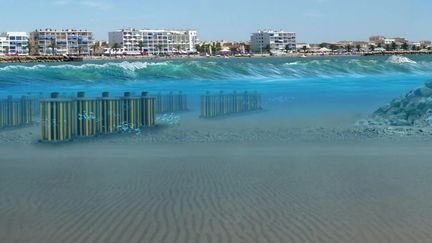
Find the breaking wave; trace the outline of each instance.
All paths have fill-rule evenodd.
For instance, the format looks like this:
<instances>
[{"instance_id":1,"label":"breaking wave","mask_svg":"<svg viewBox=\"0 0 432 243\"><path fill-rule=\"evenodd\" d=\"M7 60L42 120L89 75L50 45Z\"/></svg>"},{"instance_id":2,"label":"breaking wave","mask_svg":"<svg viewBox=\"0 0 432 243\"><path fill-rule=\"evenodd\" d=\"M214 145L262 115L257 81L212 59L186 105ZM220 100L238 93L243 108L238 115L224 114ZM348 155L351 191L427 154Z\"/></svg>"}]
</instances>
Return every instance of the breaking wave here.
<instances>
[{"instance_id":1,"label":"breaking wave","mask_svg":"<svg viewBox=\"0 0 432 243\"><path fill-rule=\"evenodd\" d=\"M24 64L4 65L0 66L0 86L25 84L31 82L50 83L62 81L80 84L117 83L127 82L178 81L186 82L191 81L205 81L232 80L254 82L267 82L306 79L311 78L360 77L391 74L415 74L432 75L432 59L415 62L405 57L397 56L387 58L329 58L285 59L281 58L267 59L239 59L221 60L215 59L193 60L151 61L97 62L88 62L77 64L40 64L34 65Z\"/></svg>"}]
</instances>

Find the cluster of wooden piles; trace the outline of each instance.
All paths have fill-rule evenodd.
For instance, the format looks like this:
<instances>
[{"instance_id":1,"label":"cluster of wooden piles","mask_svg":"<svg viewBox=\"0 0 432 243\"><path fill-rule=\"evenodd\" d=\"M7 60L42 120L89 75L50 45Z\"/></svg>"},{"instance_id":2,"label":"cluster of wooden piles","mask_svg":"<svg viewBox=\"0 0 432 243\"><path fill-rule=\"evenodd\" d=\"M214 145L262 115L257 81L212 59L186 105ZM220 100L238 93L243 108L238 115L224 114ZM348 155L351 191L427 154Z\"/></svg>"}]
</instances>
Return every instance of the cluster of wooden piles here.
<instances>
[{"instance_id":1,"label":"cluster of wooden piles","mask_svg":"<svg viewBox=\"0 0 432 243\"><path fill-rule=\"evenodd\" d=\"M18 127L31 124L32 122L32 100L25 96L18 99L14 99L11 95L5 99L0 100L0 129L3 128Z\"/></svg>"},{"instance_id":2,"label":"cluster of wooden piles","mask_svg":"<svg viewBox=\"0 0 432 243\"><path fill-rule=\"evenodd\" d=\"M173 92L169 92L171 93L164 95L160 93L156 96L156 112L159 113L171 113L180 112L188 110L187 103L187 96L181 92L174 94Z\"/></svg>"},{"instance_id":3,"label":"cluster of wooden piles","mask_svg":"<svg viewBox=\"0 0 432 243\"><path fill-rule=\"evenodd\" d=\"M240 93L234 92L230 94L226 94L222 91L217 94L212 94L208 92L204 95L201 96L201 118L213 118L221 116L225 116L233 114L254 111L262 109L261 102L261 95L256 92L251 93L247 92Z\"/></svg>"},{"instance_id":4,"label":"cluster of wooden piles","mask_svg":"<svg viewBox=\"0 0 432 243\"><path fill-rule=\"evenodd\" d=\"M103 92L102 97L98 98L90 98L86 97L84 92L78 92L77 98L61 98L58 92L53 92L50 99L41 100L40 104L41 130L41 142L58 142L69 141L75 138L82 137L93 137L98 135L119 133L126 130L134 130L154 126L156 118L156 98L149 96L147 92L142 92L141 96L134 96L129 92L125 92L123 97L110 97L109 92Z\"/></svg>"}]
</instances>

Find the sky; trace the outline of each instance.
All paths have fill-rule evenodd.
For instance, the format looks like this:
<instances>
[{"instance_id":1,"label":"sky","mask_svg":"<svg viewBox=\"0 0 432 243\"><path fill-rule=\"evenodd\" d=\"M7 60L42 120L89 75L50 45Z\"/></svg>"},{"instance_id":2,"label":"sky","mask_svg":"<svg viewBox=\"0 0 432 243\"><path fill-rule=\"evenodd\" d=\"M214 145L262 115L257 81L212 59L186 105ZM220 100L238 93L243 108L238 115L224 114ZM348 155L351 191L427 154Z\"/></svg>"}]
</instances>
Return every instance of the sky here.
<instances>
[{"instance_id":1,"label":"sky","mask_svg":"<svg viewBox=\"0 0 432 243\"><path fill-rule=\"evenodd\" d=\"M50 27L57 29L70 28L85 29L93 31L97 40L108 40L108 32L125 27L165 29L196 29L200 40L249 40L251 33L261 29L282 29L288 31L296 32L298 42L320 43L325 41L329 42L343 40L367 40L369 36L378 34L390 37L406 37L411 40L432 40L432 16L430 12L432 5L432 0L266 0L262 1L244 0L151 0L19 0L0 0L0 32L11 31L24 31L29 32L37 29Z\"/></svg>"}]
</instances>

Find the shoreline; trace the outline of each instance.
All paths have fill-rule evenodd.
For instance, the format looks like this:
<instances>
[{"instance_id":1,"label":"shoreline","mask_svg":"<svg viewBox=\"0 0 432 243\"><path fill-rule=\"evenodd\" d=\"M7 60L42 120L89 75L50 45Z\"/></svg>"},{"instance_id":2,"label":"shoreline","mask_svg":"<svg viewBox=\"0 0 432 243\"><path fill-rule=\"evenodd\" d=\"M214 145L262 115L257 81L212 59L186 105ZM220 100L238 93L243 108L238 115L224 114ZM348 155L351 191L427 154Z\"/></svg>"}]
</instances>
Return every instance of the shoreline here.
<instances>
[{"instance_id":1,"label":"shoreline","mask_svg":"<svg viewBox=\"0 0 432 243\"><path fill-rule=\"evenodd\" d=\"M382 56L405 55L416 55L420 56L425 55L432 55L432 51L427 52L415 51L388 51L390 52L358 53L301 53L302 52L283 55L256 54L248 55L218 56L187 55L175 56L129 56L123 55L111 56L82 56L78 57L60 56L0 56L0 64L29 63L42 63L53 62L57 63L68 62L78 62L99 61L144 60L179 60L190 59L188 60L197 59L227 59L250 58L299 58L322 57L355 57Z\"/></svg>"}]
</instances>

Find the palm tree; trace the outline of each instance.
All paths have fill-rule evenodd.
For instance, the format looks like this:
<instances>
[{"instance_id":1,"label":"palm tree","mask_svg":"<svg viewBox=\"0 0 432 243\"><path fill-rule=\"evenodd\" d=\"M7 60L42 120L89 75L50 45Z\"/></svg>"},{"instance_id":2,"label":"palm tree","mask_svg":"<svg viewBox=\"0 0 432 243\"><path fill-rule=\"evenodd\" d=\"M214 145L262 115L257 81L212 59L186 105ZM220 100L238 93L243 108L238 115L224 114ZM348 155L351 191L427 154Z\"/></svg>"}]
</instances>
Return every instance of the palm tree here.
<instances>
[{"instance_id":1,"label":"palm tree","mask_svg":"<svg viewBox=\"0 0 432 243\"><path fill-rule=\"evenodd\" d=\"M271 49L270 44L267 44L265 47L265 51L268 53L270 53Z\"/></svg>"},{"instance_id":2,"label":"palm tree","mask_svg":"<svg viewBox=\"0 0 432 243\"><path fill-rule=\"evenodd\" d=\"M307 47L308 46L304 45L302 47L304 53L306 53L307 49Z\"/></svg>"},{"instance_id":3,"label":"palm tree","mask_svg":"<svg viewBox=\"0 0 432 243\"><path fill-rule=\"evenodd\" d=\"M357 52L360 52L361 48L361 45L359 44L356 45Z\"/></svg>"},{"instance_id":4,"label":"palm tree","mask_svg":"<svg viewBox=\"0 0 432 243\"><path fill-rule=\"evenodd\" d=\"M330 47L331 50L334 51L338 49L338 48L335 44L331 44Z\"/></svg>"},{"instance_id":5,"label":"palm tree","mask_svg":"<svg viewBox=\"0 0 432 243\"><path fill-rule=\"evenodd\" d=\"M369 49L372 51L376 50L375 49L375 45L369 45Z\"/></svg>"},{"instance_id":6,"label":"palm tree","mask_svg":"<svg viewBox=\"0 0 432 243\"><path fill-rule=\"evenodd\" d=\"M390 51L390 45L388 44L385 45L385 50L388 51Z\"/></svg>"},{"instance_id":7,"label":"palm tree","mask_svg":"<svg viewBox=\"0 0 432 243\"><path fill-rule=\"evenodd\" d=\"M349 52L351 52L352 48L352 47L349 43L346 47L346 51Z\"/></svg>"},{"instance_id":8,"label":"palm tree","mask_svg":"<svg viewBox=\"0 0 432 243\"><path fill-rule=\"evenodd\" d=\"M51 47L52 55L55 55L55 51L57 47L56 41L54 40L52 40L49 46L50 49Z\"/></svg>"},{"instance_id":9,"label":"palm tree","mask_svg":"<svg viewBox=\"0 0 432 243\"><path fill-rule=\"evenodd\" d=\"M392 42L391 45L391 47L393 51L397 49L397 44L394 42Z\"/></svg>"},{"instance_id":10,"label":"palm tree","mask_svg":"<svg viewBox=\"0 0 432 243\"><path fill-rule=\"evenodd\" d=\"M176 48L177 52L180 53L181 46L179 45L177 45Z\"/></svg>"},{"instance_id":11,"label":"palm tree","mask_svg":"<svg viewBox=\"0 0 432 243\"><path fill-rule=\"evenodd\" d=\"M138 44L139 50L140 48L141 55L143 55L143 49L144 45L143 41L139 41Z\"/></svg>"},{"instance_id":12,"label":"palm tree","mask_svg":"<svg viewBox=\"0 0 432 243\"><path fill-rule=\"evenodd\" d=\"M92 55L95 56L96 50L98 49L98 45L96 43L91 46L92 51Z\"/></svg>"},{"instance_id":13,"label":"palm tree","mask_svg":"<svg viewBox=\"0 0 432 243\"><path fill-rule=\"evenodd\" d=\"M28 50L28 54L31 55L33 50L34 50L34 49L33 45L31 41L29 41L26 47L25 45L23 48Z\"/></svg>"},{"instance_id":14,"label":"palm tree","mask_svg":"<svg viewBox=\"0 0 432 243\"><path fill-rule=\"evenodd\" d=\"M120 48L120 45L118 43L114 43L111 48L110 51L110 57L111 55L111 51L114 50L116 56L117 56L117 52Z\"/></svg>"},{"instance_id":15,"label":"palm tree","mask_svg":"<svg viewBox=\"0 0 432 243\"><path fill-rule=\"evenodd\" d=\"M10 50L9 46L5 46L7 47L4 47L5 53L7 56L9 54L9 50Z\"/></svg>"},{"instance_id":16,"label":"palm tree","mask_svg":"<svg viewBox=\"0 0 432 243\"><path fill-rule=\"evenodd\" d=\"M156 47L158 51L158 57L160 54L160 50L162 49L163 45L161 44L157 44Z\"/></svg>"},{"instance_id":17,"label":"palm tree","mask_svg":"<svg viewBox=\"0 0 432 243\"><path fill-rule=\"evenodd\" d=\"M404 50L408 50L408 45L405 41L402 45L402 49Z\"/></svg>"},{"instance_id":18,"label":"palm tree","mask_svg":"<svg viewBox=\"0 0 432 243\"><path fill-rule=\"evenodd\" d=\"M78 49L78 56L81 56L82 48L83 47L79 45L77 49Z\"/></svg>"}]
</instances>

